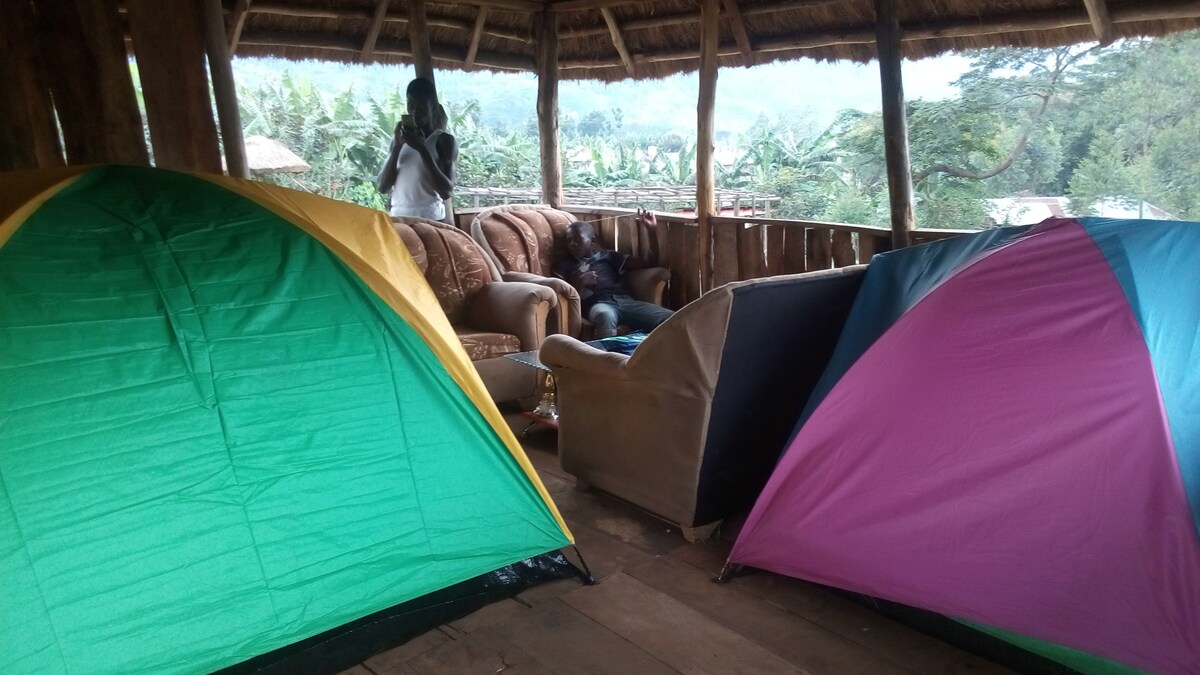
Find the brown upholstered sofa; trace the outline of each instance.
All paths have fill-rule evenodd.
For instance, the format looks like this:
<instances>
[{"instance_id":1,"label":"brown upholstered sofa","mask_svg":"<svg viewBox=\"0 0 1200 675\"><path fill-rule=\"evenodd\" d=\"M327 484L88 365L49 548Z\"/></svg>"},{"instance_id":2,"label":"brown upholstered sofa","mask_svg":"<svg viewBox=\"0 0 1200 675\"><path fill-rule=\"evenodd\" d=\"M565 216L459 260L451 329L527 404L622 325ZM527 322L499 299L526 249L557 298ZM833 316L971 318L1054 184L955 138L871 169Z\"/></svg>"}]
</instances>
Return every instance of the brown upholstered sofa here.
<instances>
[{"instance_id":1,"label":"brown upholstered sofa","mask_svg":"<svg viewBox=\"0 0 1200 675\"><path fill-rule=\"evenodd\" d=\"M689 540L707 537L724 518L748 507L760 492L794 428L806 402L833 350L864 273L865 266L737 282L712 290L680 310L653 331L630 356L600 351L564 335L550 335L541 348L540 359L552 368L558 387L560 463L584 487L595 486L681 527Z\"/></svg>"},{"instance_id":2,"label":"brown upholstered sofa","mask_svg":"<svg viewBox=\"0 0 1200 675\"><path fill-rule=\"evenodd\" d=\"M393 218L393 224L436 295L441 306L494 400L501 401L530 396L536 393L539 384L536 370L503 357L508 354L537 349L544 338L547 318L557 305L557 295L543 285L501 280L499 273L470 237L460 230L440 222L418 218Z\"/></svg>"},{"instance_id":3,"label":"brown upholstered sofa","mask_svg":"<svg viewBox=\"0 0 1200 675\"><path fill-rule=\"evenodd\" d=\"M578 219L571 213L543 205L506 205L491 208L479 213L470 224L471 235L500 271L504 280L538 283L553 289L559 296L558 319L553 325L556 331L573 336L590 335L590 323L580 314L580 300L577 290L563 280L553 276L554 266L567 255L565 232L570 223ZM661 305L670 272L660 267L629 271L626 276L632 295L637 299ZM603 248L614 248L613 243L604 238L603 231L597 230L597 242Z\"/></svg>"}]
</instances>

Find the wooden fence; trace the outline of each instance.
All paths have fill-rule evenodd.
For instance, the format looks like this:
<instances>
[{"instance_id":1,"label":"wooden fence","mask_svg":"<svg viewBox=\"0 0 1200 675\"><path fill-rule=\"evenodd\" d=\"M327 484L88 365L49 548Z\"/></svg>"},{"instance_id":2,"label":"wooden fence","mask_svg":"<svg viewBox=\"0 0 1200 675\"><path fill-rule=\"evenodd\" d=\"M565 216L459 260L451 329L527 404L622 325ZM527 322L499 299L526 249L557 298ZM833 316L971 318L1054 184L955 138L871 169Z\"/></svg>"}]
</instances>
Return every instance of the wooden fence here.
<instances>
[{"instance_id":1,"label":"wooden fence","mask_svg":"<svg viewBox=\"0 0 1200 675\"><path fill-rule=\"evenodd\" d=\"M891 231L886 228L825 222L749 217L716 217L712 219L713 287L734 281L842 267L868 262L873 254L891 249ZM635 210L583 205L568 205L561 208L594 225L601 241L621 251L647 259L657 250L659 264L671 270L671 281L668 291L668 305L676 309L699 297L703 290L699 261L700 241L697 217L690 215L657 213L658 228L655 234L635 223ZM913 239L916 244L972 232L968 230L916 230ZM463 209L456 212L458 225L465 228L481 209Z\"/></svg>"}]
</instances>

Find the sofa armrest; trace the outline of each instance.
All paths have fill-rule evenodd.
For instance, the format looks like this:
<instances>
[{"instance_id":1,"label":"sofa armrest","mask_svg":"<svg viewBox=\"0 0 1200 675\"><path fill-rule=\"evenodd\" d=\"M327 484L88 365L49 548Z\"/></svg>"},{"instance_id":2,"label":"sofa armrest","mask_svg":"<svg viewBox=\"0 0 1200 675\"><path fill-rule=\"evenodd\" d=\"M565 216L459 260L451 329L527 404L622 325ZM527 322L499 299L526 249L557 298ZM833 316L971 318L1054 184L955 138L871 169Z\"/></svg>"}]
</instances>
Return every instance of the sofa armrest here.
<instances>
[{"instance_id":1,"label":"sofa armrest","mask_svg":"<svg viewBox=\"0 0 1200 675\"><path fill-rule=\"evenodd\" d=\"M670 271L661 266L627 271L626 276L632 295L639 300L663 306L663 298L666 286L670 279Z\"/></svg>"},{"instance_id":2,"label":"sofa armrest","mask_svg":"<svg viewBox=\"0 0 1200 675\"><path fill-rule=\"evenodd\" d=\"M557 296L551 289L537 284L517 282L496 282L486 285L477 293L468 309L467 322L474 329L516 335L524 351L538 349L544 337L547 314L557 305Z\"/></svg>"},{"instance_id":3,"label":"sofa armrest","mask_svg":"<svg viewBox=\"0 0 1200 675\"><path fill-rule=\"evenodd\" d=\"M571 370L590 375L603 375L607 377L625 377L629 356L597 349L585 343L564 335L552 335L547 337L539 351L539 359L557 374L565 370Z\"/></svg>"},{"instance_id":4,"label":"sofa armrest","mask_svg":"<svg viewBox=\"0 0 1200 675\"><path fill-rule=\"evenodd\" d=\"M558 295L558 305L556 315L556 331L575 337L579 337L581 328L581 300L577 289L563 279L522 272L505 272L501 275L504 281L514 281L539 284L548 287Z\"/></svg>"}]
</instances>

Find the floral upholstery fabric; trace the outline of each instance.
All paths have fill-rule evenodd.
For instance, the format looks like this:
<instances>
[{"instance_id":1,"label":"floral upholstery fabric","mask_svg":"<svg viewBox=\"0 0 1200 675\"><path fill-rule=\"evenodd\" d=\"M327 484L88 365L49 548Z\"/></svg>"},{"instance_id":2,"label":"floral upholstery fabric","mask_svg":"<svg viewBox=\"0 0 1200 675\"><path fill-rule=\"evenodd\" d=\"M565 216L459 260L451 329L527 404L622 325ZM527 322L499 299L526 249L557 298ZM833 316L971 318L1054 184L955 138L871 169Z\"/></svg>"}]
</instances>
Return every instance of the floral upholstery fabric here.
<instances>
[{"instance_id":1,"label":"floral upholstery fabric","mask_svg":"<svg viewBox=\"0 0 1200 675\"><path fill-rule=\"evenodd\" d=\"M421 239L412 228L411 224L403 220L393 220L393 225L403 241L413 259L422 273L426 274L428 263L428 257L423 243Z\"/></svg>"},{"instance_id":2,"label":"floral upholstery fabric","mask_svg":"<svg viewBox=\"0 0 1200 675\"><path fill-rule=\"evenodd\" d=\"M427 258L425 275L450 323L455 326L465 319L468 306L476 293L486 285L494 281L490 267L475 242L463 232L447 227L441 228L422 222L414 222L409 225L422 242Z\"/></svg>"},{"instance_id":3,"label":"floral upholstery fabric","mask_svg":"<svg viewBox=\"0 0 1200 675\"><path fill-rule=\"evenodd\" d=\"M517 353L522 351L519 339L514 335L500 333L482 332L463 327L455 327L455 331L470 359L476 361Z\"/></svg>"},{"instance_id":4,"label":"floral upholstery fabric","mask_svg":"<svg viewBox=\"0 0 1200 675\"><path fill-rule=\"evenodd\" d=\"M487 214L480 223L484 235L503 271L524 272L552 277L554 264L567 254L565 234L568 225L576 219L570 213L546 208L516 208L510 209L497 209Z\"/></svg>"}]
</instances>

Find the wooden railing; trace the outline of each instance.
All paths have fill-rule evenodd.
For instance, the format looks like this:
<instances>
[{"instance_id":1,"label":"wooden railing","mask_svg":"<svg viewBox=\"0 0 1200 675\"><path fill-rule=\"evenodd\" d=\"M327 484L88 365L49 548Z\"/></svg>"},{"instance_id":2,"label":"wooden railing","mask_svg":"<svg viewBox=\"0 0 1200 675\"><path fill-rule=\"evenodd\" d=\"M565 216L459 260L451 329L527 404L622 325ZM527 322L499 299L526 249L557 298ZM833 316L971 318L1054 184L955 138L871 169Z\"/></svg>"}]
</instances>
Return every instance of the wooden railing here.
<instances>
[{"instance_id":1,"label":"wooden railing","mask_svg":"<svg viewBox=\"0 0 1200 675\"><path fill-rule=\"evenodd\" d=\"M887 228L816 221L745 217L713 217L713 287L734 281L842 267L868 262L873 254L891 249L891 232ZM697 218L691 215L656 213L659 226L654 233L636 223L634 209L565 204L561 209L593 224L601 241L610 242L618 250L647 259L657 250L658 263L671 271L671 283L668 290L668 306L678 308L699 297L703 291L699 263L700 240ZM972 230L938 230L918 229L912 235L915 244L966 234ZM477 213L485 209L458 210L455 216L460 227L466 228Z\"/></svg>"}]
</instances>

